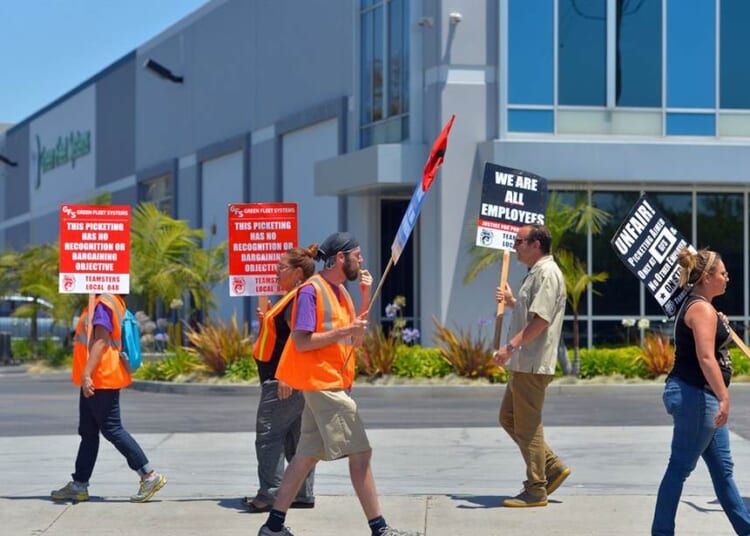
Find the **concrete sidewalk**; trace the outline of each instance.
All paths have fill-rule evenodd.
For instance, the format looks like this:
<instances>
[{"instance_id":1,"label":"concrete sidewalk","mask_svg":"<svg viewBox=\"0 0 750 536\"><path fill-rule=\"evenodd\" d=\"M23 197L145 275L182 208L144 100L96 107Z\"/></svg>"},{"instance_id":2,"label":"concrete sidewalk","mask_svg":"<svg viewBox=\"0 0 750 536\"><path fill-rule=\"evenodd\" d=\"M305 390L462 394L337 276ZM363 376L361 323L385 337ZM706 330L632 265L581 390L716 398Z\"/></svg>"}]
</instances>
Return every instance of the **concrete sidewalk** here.
<instances>
[{"instance_id":1,"label":"concrete sidewalk","mask_svg":"<svg viewBox=\"0 0 750 536\"><path fill-rule=\"evenodd\" d=\"M613 535L630 536L648 533L654 497L638 496L562 496L546 508L526 509L499 509L490 497L414 496L385 496L380 500L390 523L397 528L419 531L428 536L573 535ZM148 534L192 536L255 535L266 516L242 513L235 509L235 501L221 498L162 498L145 505L133 504L116 499L101 500L75 505L56 505L41 499L20 500L0 499L3 535L19 535L72 536L76 535L131 536ZM323 535L370 536L356 498L349 496L319 496L314 510L292 510L286 521L296 536L318 536ZM677 534L698 536L733 534L720 508L707 497L686 497L679 513Z\"/></svg>"},{"instance_id":2,"label":"concrete sidewalk","mask_svg":"<svg viewBox=\"0 0 750 536\"><path fill-rule=\"evenodd\" d=\"M373 430L368 433L374 448L373 468L386 518L395 527L432 536L485 536L542 534L559 535L648 535L658 484L667 462L671 431L670 427L547 427L547 439L574 471L546 508L510 509L499 507L501 500L519 491L524 471L517 449L498 428L452 428L405 430ZM0 534L67 536L86 534L135 536L154 532L160 535L255 535L266 516L244 513L238 499L255 491L256 481L252 433L220 434L135 434L156 467L170 478L167 486L148 504L130 504L126 498L137 489L136 477L113 447L104 440L90 489L92 500L83 504L53 503L47 498L50 490L68 481L78 442L77 436L0 437ZM367 536L366 522L349 483L346 461L319 463L316 475L317 508L310 510L291 510L286 521L296 536L337 534ZM728 535L734 533L714 497L706 469L700 464L687 483L678 517L678 535ZM740 490L750 490L750 443L733 434L733 451Z\"/></svg>"}]
</instances>

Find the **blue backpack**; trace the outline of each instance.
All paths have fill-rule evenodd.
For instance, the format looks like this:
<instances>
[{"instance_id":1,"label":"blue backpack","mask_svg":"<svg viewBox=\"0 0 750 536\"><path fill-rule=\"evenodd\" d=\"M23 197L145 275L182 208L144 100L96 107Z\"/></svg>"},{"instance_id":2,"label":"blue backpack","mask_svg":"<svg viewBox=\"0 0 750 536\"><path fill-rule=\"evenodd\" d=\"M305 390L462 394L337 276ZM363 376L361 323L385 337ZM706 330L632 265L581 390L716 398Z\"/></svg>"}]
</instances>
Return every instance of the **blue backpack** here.
<instances>
[{"instance_id":1,"label":"blue backpack","mask_svg":"<svg viewBox=\"0 0 750 536\"><path fill-rule=\"evenodd\" d=\"M140 331L138 322L134 314L127 308L121 324L121 339L122 347L120 356L126 365L127 369L132 373L140 367L142 362L141 341Z\"/></svg>"},{"instance_id":2,"label":"blue backpack","mask_svg":"<svg viewBox=\"0 0 750 536\"><path fill-rule=\"evenodd\" d=\"M121 330L121 342L120 357L130 373L134 372L140 367L142 362L141 339L139 325L135 315L127 308L120 322ZM116 300L113 296L106 294L101 294L102 298L109 302L113 311L118 311Z\"/></svg>"}]
</instances>

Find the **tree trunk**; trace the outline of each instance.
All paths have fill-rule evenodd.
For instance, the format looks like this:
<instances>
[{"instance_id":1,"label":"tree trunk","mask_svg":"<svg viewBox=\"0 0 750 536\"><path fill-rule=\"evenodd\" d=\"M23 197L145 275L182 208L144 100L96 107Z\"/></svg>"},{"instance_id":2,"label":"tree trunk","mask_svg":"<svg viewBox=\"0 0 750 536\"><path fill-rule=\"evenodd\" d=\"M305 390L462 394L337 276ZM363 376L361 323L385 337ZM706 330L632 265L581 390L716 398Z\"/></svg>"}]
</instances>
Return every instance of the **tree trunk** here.
<instances>
[{"instance_id":1,"label":"tree trunk","mask_svg":"<svg viewBox=\"0 0 750 536\"><path fill-rule=\"evenodd\" d=\"M580 344L579 329L579 324L577 312L573 310L573 340L574 358L572 370L572 374L577 377L580 372L580 361L579 357L580 355L579 348Z\"/></svg>"}]
</instances>

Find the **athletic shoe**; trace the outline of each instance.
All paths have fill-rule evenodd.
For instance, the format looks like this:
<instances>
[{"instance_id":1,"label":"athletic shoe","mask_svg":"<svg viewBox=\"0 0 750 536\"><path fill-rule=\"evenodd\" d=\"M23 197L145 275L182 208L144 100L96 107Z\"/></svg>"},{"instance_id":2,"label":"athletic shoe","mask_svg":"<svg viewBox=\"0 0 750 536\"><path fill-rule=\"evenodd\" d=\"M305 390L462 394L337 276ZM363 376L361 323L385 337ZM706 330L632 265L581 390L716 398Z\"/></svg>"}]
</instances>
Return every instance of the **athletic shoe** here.
<instances>
[{"instance_id":1,"label":"athletic shoe","mask_svg":"<svg viewBox=\"0 0 750 536\"><path fill-rule=\"evenodd\" d=\"M548 505L548 501L546 496L538 497L540 496L535 496L524 490L520 494L513 498L505 499L502 503L504 507L542 507Z\"/></svg>"},{"instance_id":2,"label":"athletic shoe","mask_svg":"<svg viewBox=\"0 0 750 536\"><path fill-rule=\"evenodd\" d=\"M89 500L88 485L75 482L76 481L70 481L65 486L60 489L51 491L50 495L53 500L72 500L75 502L81 502Z\"/></svg>"},{"instance_id":3,"label":"athletic shoe","mask_svg":"<svg viewBox=\"0 0 750 536\"><path fill-rule=\"evenodd\" d=\"M154 478L147 480L142 480L138 492L130 497L130 502L138 502L140 503L149 501L154 495L157 492L166 484L167 480L165 476L158 473Z\"/></svg>"},{"instance_id":4,"label":"athletic shoe","mask_svg":"<svg viewBox=\"0 0 750 536\"><path fill-rule=\"evenodd\" d=\"M257 536L294 536L289 527L283 526L281 531L276 532L272 531L264 524L260 529Z\"/></svg>"},{"instance_id":5,"label":"athletic shoe","mask_svg":"<svg viewBox=\"0 0 750 536\"><path fill-rule=\"evenodd\" d=\"M548 476L547 480L546 491L547 495L549 495L559 488L560 486L566 479L571 473L571 468L564 466L553 474Z\"/></svg>"},{"instance_id":6,"label":"athletic shoe","mask_svg":"<svg viewBox=\"0 0 750 536\"><path fill-rule=\"evenodd\" d=\"M398 530L388 526L381 528L379 532L379 536L421 536L421 534L417 532L410 532Z\"/></svg>"}]
</instances>

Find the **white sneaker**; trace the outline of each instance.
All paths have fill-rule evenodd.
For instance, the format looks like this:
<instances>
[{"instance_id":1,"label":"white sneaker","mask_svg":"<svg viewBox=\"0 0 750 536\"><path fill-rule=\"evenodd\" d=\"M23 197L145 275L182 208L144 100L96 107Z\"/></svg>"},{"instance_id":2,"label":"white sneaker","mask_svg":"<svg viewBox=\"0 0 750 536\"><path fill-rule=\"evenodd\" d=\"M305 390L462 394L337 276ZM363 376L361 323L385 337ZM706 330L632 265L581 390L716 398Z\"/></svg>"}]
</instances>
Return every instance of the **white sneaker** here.
<instances>
[{"instance_id":1,"label":"white sneaker","mask_svg":"<svg viewBox=\"0 0 750 536\"><path fill-rule=\"evenodd\" d=\"M134 495L130 497L131 502L138 502L140 503L149 501L154 495L157 492L166 484L167 480L165 476L157 473L154 478L147 480L142 480L138 492Z\"/></svg>"},{"instance_id":2,"label":"white sneaker","mask_svg":"<svg viewBox=\"0 0 750 536\"><path fill-rule=\"evenodd\" d=\"M389 526L383 527L385 528L380 529L379 536L421 536L421 534L417 532L410 532L398 530L393 528Z\"/></svg>"}]
</instances>

